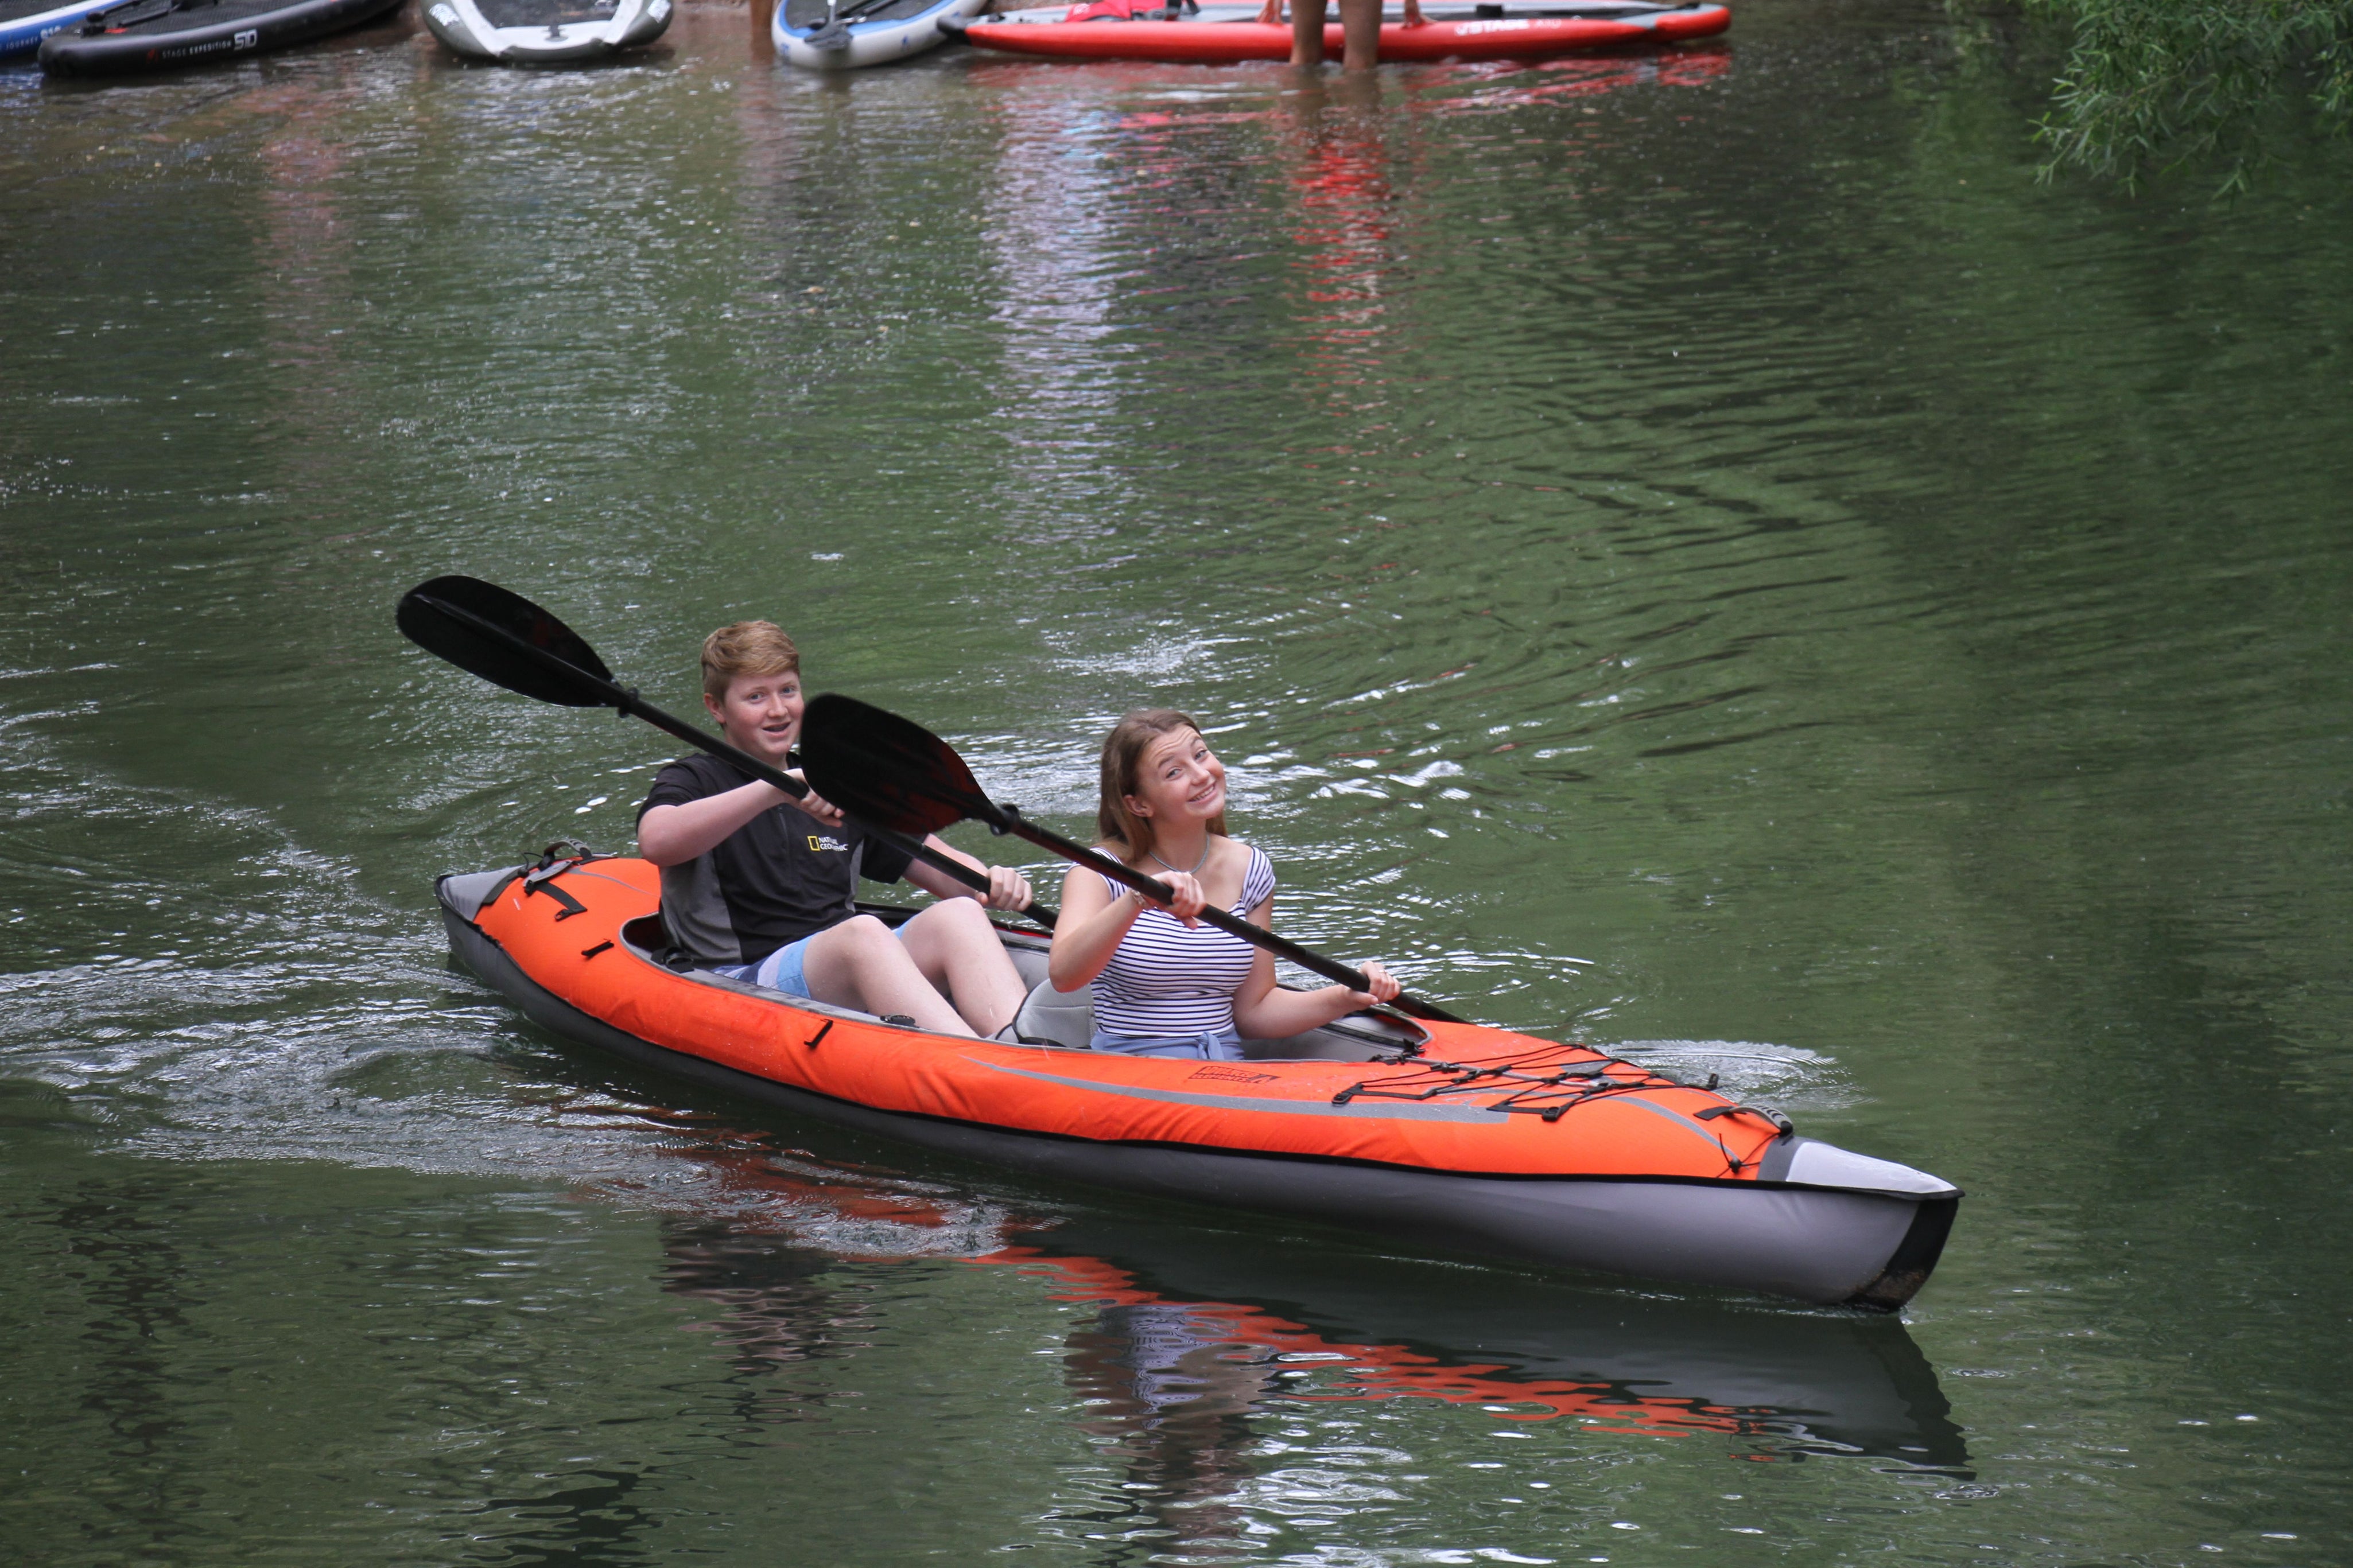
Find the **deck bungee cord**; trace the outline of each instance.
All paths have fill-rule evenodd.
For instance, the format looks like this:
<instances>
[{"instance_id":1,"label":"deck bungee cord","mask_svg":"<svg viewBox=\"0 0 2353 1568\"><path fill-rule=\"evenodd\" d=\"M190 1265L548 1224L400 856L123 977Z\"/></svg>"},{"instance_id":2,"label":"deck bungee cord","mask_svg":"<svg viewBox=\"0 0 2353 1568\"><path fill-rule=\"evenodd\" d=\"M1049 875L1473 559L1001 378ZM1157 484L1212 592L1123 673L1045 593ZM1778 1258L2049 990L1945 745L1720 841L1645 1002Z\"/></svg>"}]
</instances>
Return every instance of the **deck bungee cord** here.
<instances>
[{"instance_id":1,"label":"deck bungee cord","mask_svg":"<svg viewBox=\"0 0 2353 1568\"><path fill-rule=\"evenodd\" d=\"M1587 1058L1560 1065L1583 1047L1548 1045L1506 1061L1483 1064L1444 1062L1421 1058L1414 1047L1380 1062L1409 1067L1408 1072L1389 1078L1362 1081L1335 1093L1332 1103L1342 1106L1360 1098L1426 1102L1448 1095L1493 1092L1509 1088L1504 1098L1486 1102L1482 1109L1499 1113L1536 1115L1546 1124L1556 1123L1572 1109L1653 1090L1690 1089L1682 1079L1616 1058ZM1733 1152L1721 1137L1700 1124L1733 1115L1753 1115L1774 1128L1777 1140L1795 1134L1788 1116L1774 1109L1737 1104L1702 1107L1686 1119L1722 1152L1728 1173L1737 1175L1754 1163ZM1613 1068L1631 1068L1633 1078L1611 1077ZM1720 1080L1711 1072L1704 1088L1713 1092ZM1680 1112L1650 1106L1679 1121L1686 1120Z\"/></svg>"}]
</instances>

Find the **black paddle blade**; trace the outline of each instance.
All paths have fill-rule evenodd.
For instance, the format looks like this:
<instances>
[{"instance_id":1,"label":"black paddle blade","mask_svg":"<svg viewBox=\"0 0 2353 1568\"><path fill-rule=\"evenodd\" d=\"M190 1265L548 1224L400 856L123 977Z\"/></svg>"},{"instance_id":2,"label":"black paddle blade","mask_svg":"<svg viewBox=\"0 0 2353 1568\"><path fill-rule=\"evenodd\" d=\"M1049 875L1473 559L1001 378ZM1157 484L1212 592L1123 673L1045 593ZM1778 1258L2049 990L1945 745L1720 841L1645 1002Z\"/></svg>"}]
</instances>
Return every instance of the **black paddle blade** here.
<instances>
[{"instance_id":1,"label":"black paddle blade","mask_svg":"<svg viewBox=\"0 0 2353 1568\"><path fill-rule=\"evenodd\" d=\"M470 673L527 697L561 705L592 707L607 705L611 699L587 682L612 683L611 672L586 642L545 609L495 584L464 575L445 575L422 584L403 597L395 615L398 630L418 646ZM585 679L577 679L466 622L470 615L576 669Z\"/></svg>"},{"instance_id":2,"label":"black paddle blade","mask_svg":"<svg viewBox=\"0 0 2353 1568\"><path fill-rule=\"evenodd\" d=\"M815 792L852 816L914 837L935 832L970 816L992 816L995 811L962 759L944 742L908 720L844 695L824 694L811 699L806 709L799 738L804 774Z\"/></svg>"}]
</instances>

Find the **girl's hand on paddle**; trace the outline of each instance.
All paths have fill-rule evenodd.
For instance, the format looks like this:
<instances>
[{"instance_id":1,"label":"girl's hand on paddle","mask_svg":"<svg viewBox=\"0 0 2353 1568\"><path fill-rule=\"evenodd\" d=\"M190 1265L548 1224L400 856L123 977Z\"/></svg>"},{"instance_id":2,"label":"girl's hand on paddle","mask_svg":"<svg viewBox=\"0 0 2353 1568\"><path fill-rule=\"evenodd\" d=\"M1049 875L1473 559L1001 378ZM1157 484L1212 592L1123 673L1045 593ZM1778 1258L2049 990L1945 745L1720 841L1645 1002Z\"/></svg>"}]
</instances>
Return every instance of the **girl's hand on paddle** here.
<instances>
[{"instance_id":1,"label":"girl's hand on paddle","mask_svg":"<svg viewBox=\"0 0 2353 1568\"><path fill-rule=\"evenodd\" d=\"M1188 928L1197 925L1198 916L1208 901L1198 881L1190 872L1164 872L1160 879L1170 889L1174 896L1166 908Z\"/></svg>"},{"instance_id":2,"label":"girl's hand on paddle","mask_svg":"<svg viewBox=\"0 0 2353 1568\"><path fill-rule=\"evenodd\" d=\"M989 889L983 900L987 908L1007 910L1019 910L1027 908L1034 897L1029 883L1019 872L1001 866L990 866L988 869Z\"/></svg>"},{"instance_id":3,"label":"girl's hand on paddle","mask_svg":"<svg viewBox=\"0 0 2353 1568\"><path fill-rule=\"evenodd\" d=\"M1348 995L1358 1007L1388 1003L1402 992L1399 983L1377 962L1370 962L1363 964L1362 969L1369 983L1369 991L1349 991Z\"/></svg>"}]
</instances>

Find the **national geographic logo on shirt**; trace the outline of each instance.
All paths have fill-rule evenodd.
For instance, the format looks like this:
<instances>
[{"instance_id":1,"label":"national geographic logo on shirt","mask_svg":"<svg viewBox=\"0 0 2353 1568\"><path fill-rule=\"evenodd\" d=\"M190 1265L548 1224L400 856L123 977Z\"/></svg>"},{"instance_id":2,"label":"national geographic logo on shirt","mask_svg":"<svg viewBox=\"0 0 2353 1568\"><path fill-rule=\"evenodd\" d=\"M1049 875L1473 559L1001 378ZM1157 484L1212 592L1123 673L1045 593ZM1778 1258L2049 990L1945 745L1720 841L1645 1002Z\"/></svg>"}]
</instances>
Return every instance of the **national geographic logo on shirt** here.
<instances>
[{"instance_id":1,"label":"national geographic logo on shirt","mask_svg":"<svg viewBox=\"0 0 2353 1568\"><path fill-rule=\"evenodd\" d=\"M848 846L829 835L812 835L807 836L807 842L811 852L847 852Z\"/></svg>"}]
</instances>

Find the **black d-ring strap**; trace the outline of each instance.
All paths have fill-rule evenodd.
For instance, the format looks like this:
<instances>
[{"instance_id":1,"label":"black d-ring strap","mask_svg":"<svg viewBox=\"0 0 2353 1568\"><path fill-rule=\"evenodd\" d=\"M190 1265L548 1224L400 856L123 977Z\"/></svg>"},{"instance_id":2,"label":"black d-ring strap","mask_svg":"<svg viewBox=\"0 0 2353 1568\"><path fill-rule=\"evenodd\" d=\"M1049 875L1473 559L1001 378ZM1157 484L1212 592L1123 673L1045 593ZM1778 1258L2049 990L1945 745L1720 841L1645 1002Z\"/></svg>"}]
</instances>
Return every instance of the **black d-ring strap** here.
<instances>
[{"instance_id":1,"label":"black d-ring strap","mask_svg":"<svg viewBox=\"0 0 2353 1568\"><path fill-rule=\"evenodd\" d=\"M562 907L554 918L559 922L578 914L586 913L586 908L567 891L547 880L541 879L534 876L526 878L525 899L534 893L546 893Z\"/></svg>"},{"instance_id":2,"label":"black d-ring strap","mask_svg":"<svg viewBox=\"0 0 2353 1568\"><path fill-rule=\"evenodd\" d=\"M593 852L561 841L549 846L537 867L524 876L523 898L527 899L534 893L545 893L561 907L554 919L558 922L586 911L586 908L565 889L554 885L554 879L593 857ZM559 852L568 849L575 852L569 856L560 856Z\"/></svg>"}]
</instances>

